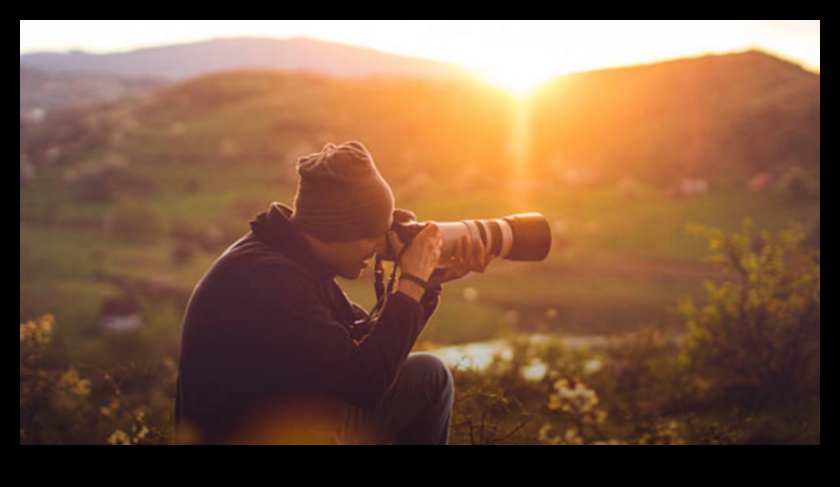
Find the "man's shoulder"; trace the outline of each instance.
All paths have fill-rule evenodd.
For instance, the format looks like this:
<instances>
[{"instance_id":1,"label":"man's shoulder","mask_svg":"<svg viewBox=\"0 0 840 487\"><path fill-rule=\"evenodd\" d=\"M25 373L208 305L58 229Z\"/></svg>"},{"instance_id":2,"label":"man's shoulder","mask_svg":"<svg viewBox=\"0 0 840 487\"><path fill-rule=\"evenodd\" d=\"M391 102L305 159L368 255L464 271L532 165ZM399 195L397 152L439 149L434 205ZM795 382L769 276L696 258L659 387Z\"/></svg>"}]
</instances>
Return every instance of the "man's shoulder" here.
<instances>
[{"instance_id":1,"label":"man's shoulder","mask_svg":"<svg viewBox=\"0 0 840 487\"><path fill-rule=\"evenodd\" d=\"M293 277L299 279L305 279L314 278L313 271L300 259L288 252L256 237L253 233L248 233L224 252L216 264L225 268L234 268L263 275L267 273L275 274L279 277Z\"/></svg>"}]
</instances>

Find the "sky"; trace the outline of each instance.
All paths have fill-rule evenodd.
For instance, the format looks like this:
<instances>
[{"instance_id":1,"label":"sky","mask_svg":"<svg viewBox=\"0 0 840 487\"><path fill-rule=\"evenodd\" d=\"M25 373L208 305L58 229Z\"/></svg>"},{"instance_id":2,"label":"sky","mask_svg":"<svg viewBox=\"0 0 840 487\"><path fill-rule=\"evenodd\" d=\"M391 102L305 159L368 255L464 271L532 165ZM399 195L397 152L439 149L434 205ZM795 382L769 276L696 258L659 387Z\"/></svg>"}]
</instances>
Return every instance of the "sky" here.
<instances>
[{"instance_id":1,"label":"sky","mask_svg":"<svg viewBox=\"0 0 840 487\"><path fill-rule=\"evenodd\" d=\"M553 77L569 72L653 62L661 60L759 48L819 73L820 67L820 20L760 20L714 21L653 20L621 21L426 21L210 20L20 20L20 52L83 50L94 53L116 52L176 43L243 36L285 38L301 36L362 46L397 54L435 59L464 65L490 81L512 89L526 89Z\"/></svg>"}]
</instances>

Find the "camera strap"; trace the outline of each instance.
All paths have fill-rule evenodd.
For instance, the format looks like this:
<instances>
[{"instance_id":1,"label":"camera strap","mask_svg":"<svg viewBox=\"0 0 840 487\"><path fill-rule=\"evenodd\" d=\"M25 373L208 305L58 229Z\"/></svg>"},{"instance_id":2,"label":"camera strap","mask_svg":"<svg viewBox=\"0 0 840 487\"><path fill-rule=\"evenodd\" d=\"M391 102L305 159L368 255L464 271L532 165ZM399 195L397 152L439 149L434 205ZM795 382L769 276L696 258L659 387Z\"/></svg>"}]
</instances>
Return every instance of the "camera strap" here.
<instances>
[{"instance_id":1,"label":"camera strap","mask_svg":"<svg viewBox=\"0 0 840 487\"><path fill-rule=\"evenodd\" d=\"M383 281L385 273L382 258L378 255L376 256L375 263L374 277L375 277L374 287L377 299L377 302L370 314L371 319L377 320L383 309L388 296L392 294L398 265L403 254L410 244L410 242L404 245L394 262L392 270L388 278L387 289ZM390 243L387 243L388 247L388 253L391 253Z\"/></svg>"}]
</instances>

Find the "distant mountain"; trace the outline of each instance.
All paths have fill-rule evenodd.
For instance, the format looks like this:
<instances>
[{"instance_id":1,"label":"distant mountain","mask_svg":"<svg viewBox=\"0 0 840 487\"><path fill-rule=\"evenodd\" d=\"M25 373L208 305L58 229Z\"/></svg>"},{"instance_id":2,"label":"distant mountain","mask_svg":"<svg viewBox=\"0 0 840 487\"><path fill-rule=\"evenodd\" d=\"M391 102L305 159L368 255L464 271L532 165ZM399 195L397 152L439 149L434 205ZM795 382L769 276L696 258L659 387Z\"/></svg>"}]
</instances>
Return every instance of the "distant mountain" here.
<instances>
[{"instance_id":1,"label":"distant mountain","mask_svg":"<svg viewBox=\"0 0 840 487\"><path fill-rule=\"evenodd\" d=\"M90 72L126 76L152 76L177 80L220 71L252 69L294 71L304 71L339 77L397 76L430 79L469 77L468 71L455 65L426 59L399 56L365 48L304 38L285 39L249 38L233 38L159 47L109 54L93 54L77 51L62 53L37 53L20 55L21 64L52 72Z\"/></svg>"}]
</instances>

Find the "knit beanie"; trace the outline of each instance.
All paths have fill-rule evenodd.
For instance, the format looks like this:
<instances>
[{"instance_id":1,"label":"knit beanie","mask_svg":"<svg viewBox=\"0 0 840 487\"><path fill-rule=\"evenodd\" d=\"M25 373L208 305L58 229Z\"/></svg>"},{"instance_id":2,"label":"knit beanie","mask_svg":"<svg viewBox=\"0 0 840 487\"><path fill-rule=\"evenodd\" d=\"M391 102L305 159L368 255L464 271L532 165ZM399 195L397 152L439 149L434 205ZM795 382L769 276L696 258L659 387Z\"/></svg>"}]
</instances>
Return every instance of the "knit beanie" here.
<instances>
[{"instance_id":1,"label":"knit beanie","mask_svg":"<svg viewBox=\"0 0 840 487\"><path fill-rule=\"evenodd\" d=\"M389 186L379 173L369 152L360 142L353 141L337 146L329 143L319 152L300 158L297 165L299 179L291 220L298 229L326 241L352 241L384 235L391 226L394 207L394 198Z\"/></svg>"}]
</instances>

